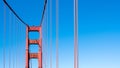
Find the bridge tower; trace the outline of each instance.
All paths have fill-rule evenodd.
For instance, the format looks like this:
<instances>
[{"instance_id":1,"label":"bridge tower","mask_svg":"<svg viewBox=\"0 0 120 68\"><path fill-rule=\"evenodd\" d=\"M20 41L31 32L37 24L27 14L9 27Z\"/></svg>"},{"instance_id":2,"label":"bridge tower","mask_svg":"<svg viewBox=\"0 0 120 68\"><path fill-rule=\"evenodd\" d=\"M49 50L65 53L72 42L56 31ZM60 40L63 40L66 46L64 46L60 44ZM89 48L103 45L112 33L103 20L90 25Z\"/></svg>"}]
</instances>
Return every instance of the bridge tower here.
<instances>
[{"instance_id":1,"label":"bridge tower","mask_svg":"<svg viewBox=\"0 0 120 68\"><path fill-rule=\"evenodd\" d=\"M26 29L26 67L24 68L30 68L29 65L30 67L29 63L30 65L30 59L38 59L38 68L42 68L42 27L40 26L27 26ZM38 53L30 53L29 46L32 44L37 44L39 48L39 49ZM29 37L29 32L39 32L40 36L39 35L39 39L31 40Z\"/></svg>"}]
</instances>

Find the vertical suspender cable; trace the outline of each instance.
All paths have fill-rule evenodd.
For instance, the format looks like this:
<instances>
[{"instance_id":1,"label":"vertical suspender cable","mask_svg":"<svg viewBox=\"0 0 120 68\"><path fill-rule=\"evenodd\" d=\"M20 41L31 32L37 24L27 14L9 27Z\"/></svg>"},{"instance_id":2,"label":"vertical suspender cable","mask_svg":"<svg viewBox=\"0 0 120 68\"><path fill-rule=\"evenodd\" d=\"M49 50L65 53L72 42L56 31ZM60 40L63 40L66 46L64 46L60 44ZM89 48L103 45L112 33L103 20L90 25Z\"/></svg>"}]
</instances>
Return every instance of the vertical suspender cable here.
<instances>
[{"instance_id":1,"label":"vertical suspender cable","mask_svg":"<svg viewBox=\"0 0 120 68\"><path fill-rule=\"evenodd\" d=\"M47 44L46 53L46 68L49 68L47 66L47 62L48 58L47 60L48 56L47 58L48 54L47 56L48 52L48 6L47 4L47 8L46 11L47 9L46 14L46 22L47 24L46 29L47 33L46 34L47 42L46 46Z\"/></svg>"},{"instance_id":2,"label":"vertical suspender cable","mask_svg":"<svg viewBox=\"0 0 120 68\"><path fill-rule=\"evenodd\" d=\"M17 49L16 51L17 47L19 47L18 51L19 49L20 51L19 43L18 42L21 37L19 36L21 36L20 33L20 22L17 26L18 29L16 31L17 36L16 39L17 40L15 48L15 60L14 64L15 62L15 67L17 67L16 62L17 54ZM15 22L16 22L15 19L16 20L14 16L14 21Z\"/></svg>"},{"instance_id":3,"label":"vertical suspender cable","mask_svg":"<svg viewBox=\"0 0 120 68\"><path fill-rule=\"evenodd\" d=\"M45 30L44 28L45 32L44 31L45 35L44 35L46 42L45 41L44 51L44 65L45 63L44 68L46 68L46 50L47 44L46 46L47 43L47 39L46 38L47 32L46 34L47 30L46 32L47 24L47 23L46 19L47 21L46 16L46 11L45 13L45 17L44 21L45 25Z\"/></svg>"},{"instance_id":4,"label":"vertical suspender cable","mask_svg":"<svg viewBox=\"0 0 120 68\"><path fill-rule=\"evenodd\" d=\"M43 54L42 53L43 58L42 56L43 61L42 59L43 62L42 63L44 68L44 51L45 49L44 48L45 42L43 42L42 50ZM44 33L44 24L43 22L42 25L42 33ZM42 37L44 41L44 34L42 34ZM44 18L43 21L44 22Z\"/></svg>"},{"instance_id":5,"label":"vertical suspender cable","mask_svg":"<svg viewBox=\"0 0 120 68\"><path fill-rule=\"evenodd\" d=\"M52 0L50 0L50 68L52 68Z\"/></svg>"},{"instance_id":6,"label":"vertical suspender cable","mask_svg":"<svg viewBox=\"0 0 120 68\"><path fill-rule=\"evenodd\" d=\"M60 1L56 0L56 68L59 68L59 56L58 52L59 54L59 50L58 47L59 49L58 44L58 38L59 26L59 15L58 17L59 13L59 2Z\"/></svg>"},{"instance_id":7,"label":"vertical suspender cable","mask_svg":"<svg viewBox=\"0 0 120 68\"><path fill-rule=\"evenodd\" d=\"M46 44L46 67L44 68L47 68L47 53L48 41L48 7L45 8L47 8L46 11L46 41L47 39Z\"/></svg>"},{"instance_id":8,"label":"vertical suspender cable","mask_svg":"<svg viewBox=\"0 0 120 68\"><path fill-rule=\"evenodd\" d=\"M44 17L44 31L43 29L44 33L44 40L46 40L46 27L45 29L46 25L46 20L45 22L46 19ZM45 53L46 47L46 42L44 42L44 49L43 47L44 51L44 61L43 65L44 63L44 68L45 68L45 64L46 58L45 54L46 52ZM45 15L45 17L46 17L46 16Z\"/></svg>"},{"instance_id":9,"label":"vertical suspender cable","mask_svg":"<svg viewBox=\"0 0 120 68\"><path fill-rule=\"evenodd\" d=\"M16 34L16 45L14 46L15 48L14 47L15 53L15 58L14 56L15 60L14 63L14 67L17 67L17 60L16 62L17 58L17 56L18 52L17 54L18 50L20 50L19 44L19 42L18 42L21 37L19 36L21 36L20 33L20 23L17 23L16 28L16 32L15 30ZM14 16L14 23L16 23L16 18ZM21 53L18 54L21 55ZM18 47L19 49L17 49Z\"/></svg>"},{"instance_id":10,"label":"vertical suspender cable","mask_svg":"<svg viewBox=\"0 0 120 68\"><path fill-rule=\"evenodd\" d=\"M32 68L32 59L31 61L31 68Z\"/></svg>"},{"instance_id":11,"label":"vertical suspender cable","mask_svg":"<svg viewBox=\"0 0 120 68\"><path fill-rule=\"evenodd\" d=\"M15 38L15 34L14 30L15 32L15 27L16 27L13 21L13 15L12 18L12 22L11 20L12 24L12 28L11 41L11 47L12 51L11 55L12 53L11 58L12 60L11 65L12 67L10 68L15 68L13 67L13 63L14 59L13 61L14 52L13 49L14 51L13 46L14 46L16 42L14 42Z\"/></svg>"},{"instance_id":12,"label":"vertical suspender cable","mask_svg":"<svg viewBox=\"0 0 120 68\"><path fill-rule=\"evenodd\" d=\"M3 52L3 68L6 68L6 61L5 63L6 59L5 51L6 41L6 8L4 3L4 39Z\"/></svg>"},{"instance_id":13,"label":"vertical suspender cable","mask_svg":"<svg viewBox=\"0 0 120 68\"><path fill-rule=\"evenodd\" d=\"M79 67L78 62L78 0L74 0L74 68L79 68L78 65Z\"/></svg>"},{"instance_id":14,"label":"vertical suspender cable","mask_svg":"<svg viewBox=\"0 0 120 68\"><path fill-rule=\"evenodd\" d=\"M16 34L16 45L14 47L15 52L14 53L15 57L14 55L14 68L16 68L16 63L17 51L18 50L16 50L18 46L19 48L18 39L20 38L18 38L20 35L20 30L19 32L20 27L19 24L21 23L17 23L16 27L16 32L15 30ZM15 16L13 20L14 22L15 23L16 23L15 20ZM21 48L17 49L20 50L20 49ZM21 54L20 52L19 56Z\"/></svg>"},{"instance_id":15,"label":"vertical suspender cable","mask_svg":"<svg viewBox=\"0 0 120 68\"><path fill-rule=\"evenodd\" d=\"M45 46L44 50L45 48L44 53L44 64L45 64L44 68L46 67L46 44L45 42ZM44 20L45 23L45 26L46 27L46 13L45 16L45 20L44 18L45 22ZM46 28L45 29L45 33L44 31L45 35L45 37L44 35L46 41Z\"/></svg>"},{"instance_id":16,"label":"vertical suspender cable","mask_svg":"<svg viewBox=\"0 0 120 68\"><path fill-rule=\"evenodd\" d=\"M19 31L20 33L19 28L19 24L21 23L18 23L14 26L16 26L15 33L16 34L15 41L16 42L14 47L13 45L15 51L14 54L14 59L13 63L14 62L13 66L15 67L13 68L17 68L17 60L16 62L17 54L17 50L19 50L20 49L18 44L18 38L20 35ZM13 22L16 23L16 19L14 15ZM21 54L20 52L19 55ZM18 47L19 49L17 49Z\"/></svg>"},{"instance_id":17,"label":"vertical suspender cable","mask_svg":"<svg viewBox=\"0 0 120 68\"><path fill-rule=\"evenodd\" d=\"M45 29L46 25L46 20L45 22L46 19L44 17L44 31L43 29L44 33L44 40L46 40L46 27ZM46 47L46 42L44 42L44 49L43 47L44 51L44 61L43 65L44 63L44 68L45 68L45 64L46 58L45 54L46 52L45 53ZM45 17L46 17L46 16L45 15Z\"/></svg>"},{"instance_id":18,"label":"vertical suspender cable","mask_svg":"<svg viewBox=\"0 0 120 68\"><path fill-rule=\"evenodd\" d=\"M18 31L20 35L19 39L18 39L18 41L22 40L23 37L22 37L23 35L22 35L22 24L21 23L19 23L20 24L20 27ZM19 68L19 66L18 66L19 64L18 63L19 56L18 55L16 55L16 65L17 65L17 68ZM21 50L22 46L18 44L18 47L17 48L19 47L21 49L17 50L17 54L19 54L22 51L22 49ZM21 22L17 20L16 22ZM21 53L21 56L23 53ZM24 61L22 60L22 61ZM23 63L23 62L22 63Z\"/></svg>"},{"instance_id":19,"label":"vertical suspender cable","mask_svg":"<svg viewBox=\"0 0 120 68\"><path fill-rule=\"evenodd\" d=\"M14 52L15 52L13 47L14 47L15 44L16 46L16 42L13 42L13 39L12 41L12 45L13 43L12 48L13 52L12 53L12 65L13 67L11 68L14 68ZM13 22L14 18L12 16L12 21L14 24L14 20ZM13 33L12 36L13 38ZM16 32L15 35L16 36ZM15 38L16 41L16 37ZM16 25L15 26L16 28Z\"/></svg>"},{"instance_id":20,"label":"vertical suspender cable","mask_svg":"<svg viewBox=\"0 0 120 68\"><path fill-rule=\"evenodd\" d=\"M48 36L47 29L47 22L48 24L47 17L47 8L49 7L46 7L46 18L45 16L46 22L46 41L47 39L46 44L46 48L45 53L46 51L45 55L46 59L45 57L45 68L47 68L47 47L48 43L47 34Z\"/></svg>"},{"instance_id":21,"label":"vertical suspender cable","mask_svg":"<svg viewBox=\"0 0 120 68\"><path fill-rule=\"evenodd\" d=\"M9 23L10 21L9 26L9 34L10 32L9 37L9 41L10 43L8 44L11 44L11 12L9 10ZM9 45L9 68L11 67L11 63L10 65L11 61L11 49Z\"/></svg>"},{"instance_id":22,"label":"vertical suspender cable","mask_svg":"<svg viewBox=\"0 0 120 68\"><path fill-rule=\"evenodd\" d=\"M14 48L15 46L14 46L14 43L16 46L17 41L16 38L17 36L15 38L15 41L12 40L12 43L13 45L12 45L13 52L12 52L13 54L12 55L13 55L12 58L13 60L12 61L13 61L13 68L15 68L15 53L16 51L14 51L16 49ZM15 23L15 21L14 20L16 19L13 16L11 16L12 18L12 22ZM12 37L14 37L14 34L12 34ZM15 31L15 34L16 34L16 31ZM18 30L16 29L16 30ZM16 25L15 25L16 26ZM16 42L16 43L15 43Z\"/></svg>"},{"instance_id":23,"label":"vertical suspender cable","mask_svg":"<svg viewBox=\"0 0 120 68\"><path fill-rule=\"evenodd\" d=\"M19 31L20 27L20 23L17 23L16 26L16 32L15 30L16 36L16 43L14 47L15 52L14 53L15 57L14 55L14 68L18 67L17 66L17 60L16 62L17 54L17 50L20 50L19 44L18 41L18 40L20 36L20 29ZM14 15L14 20L13 18L14 23L16 23L16 19ZM20 52L19 55L21 54ZM18 47L19 49L17 49Z\"/></svg>"},{"instance_id":24,"label":"vertical suspender cable","mask_svg":"<svg viewBox=\"0 0 120 68\"><path fill-rule=\"evenodd\" d=\"M14 60L13 60L13 68L17 67L15 65L16 65L16 62L15 61L16 61L16 52L18 52L16 51L16 47L18 42L17 37L18 37L17 34L18 33L19 36L19 33L17 32L19 28L18 25L16 25L16 29L15 29L16 30L15 33L16 33L15 41L16 42L15 45L13 45L13 50L14 50L13 57ZM15 23L15 17L13 17L13 21ZM14 43L13 44L14 44Z\"/></svg>"},{"instance_id":25,"label":"vertical suspender cable","mask_svg":"<svg viewBox=\"0 0 120 68\"><path fill-rule=\"evenodd\" d=\"M16 41L15 52L15 61L16 65L15 63L15 68L17 68L17 59L18 49L16 48L19 48L18 43L17 45L18 41L17 36L16 39L17 43ZM14 15L14 23L16 23L16 17ZM18 33L18 30L17 33L19 34L21 33ZM17 27L16 30L18 29ZM19 35L19 36L20 36L21 35Z\"/></svg>"}]
</instances>

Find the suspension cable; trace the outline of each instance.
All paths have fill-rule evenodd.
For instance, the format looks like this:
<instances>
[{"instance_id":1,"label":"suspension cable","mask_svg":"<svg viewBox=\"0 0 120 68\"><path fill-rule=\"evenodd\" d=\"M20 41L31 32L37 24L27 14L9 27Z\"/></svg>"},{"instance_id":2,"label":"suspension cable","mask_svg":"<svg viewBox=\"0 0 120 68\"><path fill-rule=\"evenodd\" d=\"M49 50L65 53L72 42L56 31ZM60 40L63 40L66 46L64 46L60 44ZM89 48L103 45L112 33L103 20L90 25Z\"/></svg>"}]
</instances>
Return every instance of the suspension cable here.
<instances>
[{"instance_id":1,"label":"suspension cable","mask_svg":"<svg viewBox=\"0 0 120 68\"><path fill-rule=\"evenodd\" d=\"M52 0L50 0L50 68L52 68Z\"/></svg>"},{"instance_id":2,"label":"suspension cable","mask_svg":"<svg viewBox=\"0 0 120 68\"><path fill-rule=\"evenodd\" d=\"M20 25L18 23L16 26L17 30L15 31L16 33L16 44L17 48L16 46L15 49L20 48L18 42L18 38L17 34L18 32L20 37L20 32L19 34L20 30L18 29L20 29ZM14 63L16 64L14 64L16 68L17 68L17 56L18 52L17 54L18 50L16 50L15 53L15 62ZM14 24L16 21L15 16L14 18Z\"/></svg>"},{"instance_id":3,"label":"suspension cable","mask_svg":"<svg viewBox=\"0 0 120 68\"><path fill-rule=\"evenodd\" d=\"M78 61L79 63L78 58L78 0L74 0L74 68L79 68L79 66Z\"/></svg>"},{"instance_id":4,"label":"suspension cable","mask_svg":"<svg viewBox=\"0 0 120 68\"><path fill-rule=\"evenodd\" d=\"M46 44L47 42L48 41L44 42L44 49L43 47L44 51L44 68L46 68ZM45 13L44 25L44 40L46 40L46 33L47 35L46 30L46 15Z\"/></svg>"},{"instance_id":5,"label":"suspension cable","mask_svg":"<svg viewBox=\"0 0 120 68\"><path fill-rule=\"evenodd\" d=\"M4 2L13 13L21 22L27 26L29 25L25 23L17 14L10 6L6 1L7 0L3 0Z\"/></svg>"},{"instance_id":6,"label":"suspension cable","mask_svg":"<svg viewBox=\"0 0 120 68\"><path fill-rule=\"evenodd\" d=\"M4 2L8 7L14 14L22 23L28 27L28 23L27 25L17 14L10 6L7 2L6 0L3 0ZM47 0L45 0L43 11L42 13L42 17L40 23L40 27L43 21L44 16L47 3Z\"/></svg>"},{"instance_id":7,"label":"suspension cable","mask_svg":"<svg viewBox=\"0 0 120 68\"><path fill-rule=\"evenodd\" d=\"M12 59L13 64L13 68L15 68L15 54L16 50L15 52L14 50L15 50L14 45L13 45L12 45L13 52L14 51L14 52L11 53L13 53L12 56L13 54L12 58L13 60ZM16 22L14 21L15 19L13 16L12 21L14 23ZM14 42L12 39L12 44L13 44L14 44ZM17 37L15 37L15 40L17 41L17 38L16 40ZM17 34L16 30L15 33L16 34ZM12 36L13 37L14 37L13 33ZM16 43L18 42L15 43L15 44L16 46ZM16 24L15 26L17 26Z\"/></svg>"},{"instance_id":8,"label":"suspension cable","mask_svg":"<svg viewBox=\"0 0 120 68\"><path fill-rule=\"evenodd\" d=\"M45 0L44 6L42 14L42 17L40 23L40 27L43 21L46 8L47 2L47 0Z\"/></svg>"},{"instance_id":9,"label":"suspension cable","mask_svg":"<svg viewBox=\"0 0 120 68\"><path fill-rule=\"evenodd\" d=\"M59 49L58 44L58 38L59 26L59 15L58 17L59 13L59 0L56 0L56 68L59 68L59 56L58 52L59 54L59 50L58 47Z\"/></svg>"},{"instance_id":10,"label":"suspension cable","mask_svg":"<svg viewBox=\"0 0 120 68\"><path fill-rule=\"evenodd\" d=\"M10 33L9 36L9 41L11 45L11 29L12 18L11 20L12 16L11 18L11 12L9 10L9 23L10 21L9 26L9 31L8 32ZM9 68L11 67L11 49L9 45Z\"/></svg>"},{"instance_id":11,"label":"suspension cable","mask_svg":"<svg viewBox=\"0 0 120 68\"><path fill-rule=\"evenodd\" d=\"M46 43L45 56L45 68L47 68L47 52L48 48L47 50L48 44L48 38L47 40L48 34L48 20L47 22L48 18L47 20L48 14L47 16L48 12L47 14L48 8L47 10L48 6L46 9L46 18L45 16L46 22L46 41L47 39Z\"/></svg>"},{"instance_id":12,"label":"suspension cable","mask_svg":"<svg viewBox=\"0 0 120 68\"><path fill-rule=\"evenodd\" d=\"M47 41L46 46L47 46L46 49L46 68L48 68L47 65L48 56L47 58L48 54L48 5L47 5L46 18L46 37Z\"/></svg>"},{"instance_id":13,"label":"suspension cable","mask_svg":"<svg viewBox=\"0 0 120 68\"><path fill-rule=\"evenodd\" d=\"M32 59L31 61L31 68L32 68Z\"/></svg>"},{"instance_id":14,"label":"suspension cable","mask_svg":"<svg viewBox=\"0 0 120 68\"><path fill-rule=\"evenodd\" d=\"M6 68L6 57L5 53L7 52L5 52L6 48L5 50L6 42L6 8L4 3L4 39L3 52L3 68Z\"/></svg>"},{"instance_id":15,"label":"suspension cable","mask_svg":"<svg viewBox=\"0 0 120 68\"><path fill-rule=\"evenodd\" d=\"M13 49L14 45L16 45L17 40L16 39L16 31L14 30L14 26L16 29L16 23L14 22L14 18L12 13L12 24L13 22L12 27L12 36L11 34L12 37L11 38L12 42L11 40L12 46L11 48L14 50L14 47ZM10 54L12 54L12 68L16 68L14 66L14 58L15 54L14 56L14 51ZM16 40L16 42L13 41ZM15 32L14 33L14 31L15 31Z\"/></svg>"}]
</instances>

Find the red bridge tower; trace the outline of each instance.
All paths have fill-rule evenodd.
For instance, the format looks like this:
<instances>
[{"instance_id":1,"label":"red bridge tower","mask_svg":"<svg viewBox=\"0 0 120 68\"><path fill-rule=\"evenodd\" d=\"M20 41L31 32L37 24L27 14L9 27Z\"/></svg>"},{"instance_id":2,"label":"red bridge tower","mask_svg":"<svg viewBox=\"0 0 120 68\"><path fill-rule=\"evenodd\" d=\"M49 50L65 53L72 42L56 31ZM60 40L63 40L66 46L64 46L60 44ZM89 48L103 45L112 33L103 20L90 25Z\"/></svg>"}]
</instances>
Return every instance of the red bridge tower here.
<instances>
[{"instance_id":1,"label":"red bridge tower","mask_svg":"<svg viewBox=\"0 0 120 68\"><path fill-rule=\"evenodd\" d=\"M38 59L38 68L42 68L42 27L40 26L29 26L31 27L27 26L26 29L26 67L24 68L31 68L29 67L30 65L29 66L30 59L35 59L33 58ZM30 53L29 48L29 46L32 44L37 44L39 46L39 50L38 53ZM33 40L29 39L29 32L39 32L40 36L39 39Z\"/></svg>"}]
</instances>

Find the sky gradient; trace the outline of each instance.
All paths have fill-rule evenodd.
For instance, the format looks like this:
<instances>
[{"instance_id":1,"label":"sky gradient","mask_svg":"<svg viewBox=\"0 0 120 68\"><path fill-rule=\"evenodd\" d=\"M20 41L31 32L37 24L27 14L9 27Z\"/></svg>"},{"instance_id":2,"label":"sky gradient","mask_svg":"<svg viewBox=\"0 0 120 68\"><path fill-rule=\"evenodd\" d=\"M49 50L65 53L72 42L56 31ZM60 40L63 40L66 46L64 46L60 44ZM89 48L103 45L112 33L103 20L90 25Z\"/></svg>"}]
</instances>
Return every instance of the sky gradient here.
<instances>
[{"instance_id":1,"label":"sky gradient","mask_svg":"<svg viewBox=\"0 0 120 68\"><path fill-rule=\"evenodd\" d=\"M78 30L79 34L78 40L79 38L79 68L120 68L120 41L119 43L120 37L120 1L118 0L79 0L79 7L78 5L79 13L79 22L78 24L79 28ZM73 14L74 16L73 0L59 0L59 68L74 68L74 19ZM9 64L8 55L9 57L9 51L10 51L14 52L10 55L14 56L13 55L17 56L15 63L20 66L16 66L16 68L24 68L25 66L25 29L26 27L22 24L20 24L20 22L11 12L11 16L8 7L7 9L7 36L8 36L6 45L6 63L7 67L5 68L8 68ZM30 25L39 25L40 20L43 1L41 0L34 0L36 1L30 0L18 0L10 1L12 0L7 0L12 7L13 5L13 7L19 16L26 22ZM48 56L46 58L47 64L46 68L49 68L49 64L50 60L49 61L50 35L50 15L49 2L48 0L47 10L48 20L46 15L44 20L43 27L43 48L47 49L47 54ZM56 51L55 53L56 41L56 28L55 23L56 19L55 10L56 6L55 5L55 0L51 0L53 1L52 10L52 46L53 44L52 51L52 63L53 68L55 68L55 64L56 58L55 60ZM3 54L4 40L3 42L4 37L3 20L4 18L3 13L4 15L3 1L1 0L0 3L0 33L1 31L0 38L1 42L0 43L0 55L1 53L0 60L0 68L3 68ZM34 62L33 66L35 66L32 68L36 68L36 61L32 61ZM10 22L10 18L12 18L13 25L11 26ZM13 68L13 62L11 62L11 67L9 68ZM12 37L13 40L9 41L8 40ZM33 34L35 36L31 36L34 38L37 36ZM15 58L13 57L12 56L11 60ZM10 31L9 28L13 28ZM33 49L31 49L35 51L37 50ZM48 28L48 34L47 31L46 31ZM12 36L9 35L12 34ZM45 45L49 44L48 45L48 46ZM11 48L11 49L8 48L12 47ZM10 42L13 41L15 42Z\"/></svg>"}]
</instances>

